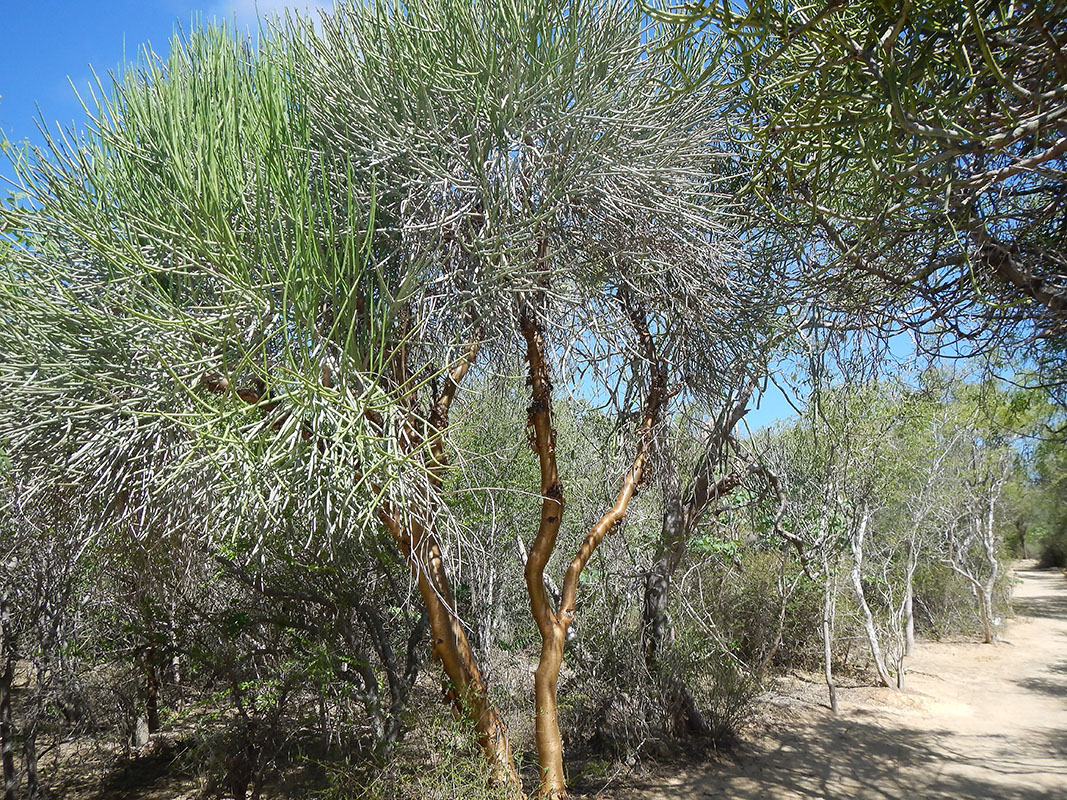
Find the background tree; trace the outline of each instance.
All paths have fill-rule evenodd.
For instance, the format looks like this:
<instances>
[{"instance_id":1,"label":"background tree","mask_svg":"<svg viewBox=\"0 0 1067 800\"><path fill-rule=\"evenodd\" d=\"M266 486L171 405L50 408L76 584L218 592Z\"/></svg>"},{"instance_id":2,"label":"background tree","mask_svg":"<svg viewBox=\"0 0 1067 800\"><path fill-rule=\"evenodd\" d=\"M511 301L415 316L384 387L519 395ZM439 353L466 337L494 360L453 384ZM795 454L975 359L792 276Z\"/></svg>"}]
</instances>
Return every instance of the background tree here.
<instances>
[{"instance_id":1,"label":"background tree","mask_svg":"<svg viewBox=\"0 0 1067 800\"><path fill-rule=\"evenodd\" d=\"M874 322L901 320L928 334L919 343L933 351L955 342L972 351L981 340L1021 348L1041 366L1032 380L1061 398L1067 280L1063 219L1067 81L1065 7L1060 3L856 3L711 0L680 11L665 9L657 14L677 26L675 37L716 36L730 55L683 76L687 84L730 83L737 89L738 145L750 149L753 164L748 190L762 202L758 225L803 233L774 240L809 270L835 304Z\"/></svg>"}]
</instances>

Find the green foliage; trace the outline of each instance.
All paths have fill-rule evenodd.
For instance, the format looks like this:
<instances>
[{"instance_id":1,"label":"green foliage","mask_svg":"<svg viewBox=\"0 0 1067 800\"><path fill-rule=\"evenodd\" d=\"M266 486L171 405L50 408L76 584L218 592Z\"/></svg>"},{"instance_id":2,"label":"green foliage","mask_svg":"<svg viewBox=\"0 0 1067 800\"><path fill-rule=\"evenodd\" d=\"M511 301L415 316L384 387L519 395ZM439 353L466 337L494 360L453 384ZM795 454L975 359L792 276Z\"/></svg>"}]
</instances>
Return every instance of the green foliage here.
<instances>
[{"instance_id":1,"label":"green foliage","mask_svg":"<svg viewBox=\"0 0 1067 800\"><path fill-rule=\"evenodd\" d=\"M1067 494L1067 454L1058 439L1051 439L1041 443L1036 450L1036 464L1025 493L1020 500L1020 512L1025 515L1020 522L1042 567L1067 567L1067 510L1063 501Z\"/></svg>"},{"instance_id":2,"label":"green foliage","mask_svg":"<svg viewBox=\"0 0 1067 800\"><path fill-rule=\"evenodd\" d=\"M1033 383L1062 402L1067 274L1064 269L1063 191L1067 153L1063 132L1067 69L1061 55L1067 43L1067 6L1062 2L1001 3L994 0L914 2L812 2L808 0L710 0L683 6L652 2L656 16L675 26L664 47L692 38L715 37L725 55L678 77L682 87L715 83L735 88L736 138L751 156L747 192L753 199L752 225L771 252L809 266L799 270L819 302L864 318L905 321L935 350L962 341L966 350L997 342L1033 358L1041 368Z\"/></svg>"}]
</instances>

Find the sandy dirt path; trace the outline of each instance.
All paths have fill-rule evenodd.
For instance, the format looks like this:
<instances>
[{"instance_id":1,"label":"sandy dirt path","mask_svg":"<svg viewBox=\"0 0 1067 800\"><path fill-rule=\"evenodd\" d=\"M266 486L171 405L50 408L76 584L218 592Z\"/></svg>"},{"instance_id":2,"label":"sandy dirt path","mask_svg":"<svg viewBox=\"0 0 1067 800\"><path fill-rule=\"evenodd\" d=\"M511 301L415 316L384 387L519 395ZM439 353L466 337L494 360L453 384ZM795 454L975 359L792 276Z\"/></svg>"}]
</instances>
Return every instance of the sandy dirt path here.
<instances>
[{"instance_id":1,"label":"sandy dirt path","mask_svg":"<svg viewBox=\"0 0 1067 800\"><path fill-rule=\"evenodd\" d=\"M1000 800L1067 800L1067 579L1058 571L1040 571L1027 564L1016 566L1015 614L998 645L920 642L910 664L906 692L860 687L838 689L841 712L836 718L825 708L825 687L813 682L785 681L769 696L771 724L758 731L732 756L698 768L663 773L637 789L604 791L600 796L629 800L726 798L748 800L809 798L891 800L958 798Z\"/></svg>"}]
</instances>

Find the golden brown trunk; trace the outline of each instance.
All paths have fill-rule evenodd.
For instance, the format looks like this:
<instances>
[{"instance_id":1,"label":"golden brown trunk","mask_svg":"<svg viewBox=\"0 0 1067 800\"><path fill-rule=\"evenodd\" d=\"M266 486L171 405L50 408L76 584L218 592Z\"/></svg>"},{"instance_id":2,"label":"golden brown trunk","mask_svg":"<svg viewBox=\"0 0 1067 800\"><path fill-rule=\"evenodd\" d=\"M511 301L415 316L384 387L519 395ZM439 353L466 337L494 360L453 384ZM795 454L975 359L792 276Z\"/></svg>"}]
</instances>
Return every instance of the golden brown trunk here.
<instances>
[{"instance_id":1,"label":"golden brown trunk","mask_svg":"<svg viewBox=\"0 0 1067 800\"><path fill-rule=\"evenodd\" d=\"M387 504L378 509L379 520L394 538L400 550L408 561L427 610L433 642L432 654L441 664L452 685L450 694L456 710L471 721L491 767L493 782L512 798L524 798L520 779L515 767L506 725L490 701L483 678L456 611L439 541L434 533L419 522L406 520L401 510ZM480 344L472 342L446 373L442 391L433 400L428 418L430 463L428 467L431 489L441 489L447 461L445 449L450 407L461 382L476 358ZM408 368L406 346L407 318L402 323L401 345L394 351L392 362L393 377L408 415L401 434L401 443L410 453L422 444L414 408L415 396ZM219 395L231 389L229 379L217 373L205 373L201 382L210 391ZM259 404L265 395L265 385L248 389L236 389L238 394L246 403ZM367 417L383 428L385 424L375 412L367 412ZM374 492L381 495L381 487L371 484ZM313 435L308 428L306 439Z\"/></svg>"},{"instance_id":2,"label":"golden brown trunk","mask_svg":"<svg viewBox=\"0 0 1067 800\"><path fill-rule=\"evenodd\" d=\"M562 740L558 717L557 689L565 642L566 626L554 625L551 635L542 638L542 647L538 666L535 672L535 738L541 772L539 797L551 800L563 800L567 797L566 780L564 769Z\"/></svg>"},{"instance_id":3,"label":"golden brown trunk","mask_svg":"<svg viewBox=\"0 0 1067 800\"><path fill-rule=\"evenodd\" d=\"M555 548L565 503L556 460L556 435L552 427L551 390L542 332L531 317L524 315L521 321L521 330L526 340L532 398L528 413L540 466L542 504L538 530L525 565L525 577L532 613L542 639L541 655L535 674L535 738L541 770L540 797L556 800L567 797L556 693L565 640L566 630L554 612L545 585L544 570Z\"/></svg>"},{"instance_id":4,"label":"golden brown trunk","mask_svg":"<svg viewBox=\"0 0 1067 800\"><path fill-rule=\"evenodd\" d=\"M648 455L651 433L666 397L663 371L654 357L651 338L642 318L628 306L652 370L652 380L641 425L637 433L638 445L633 463L625 478L615 502L590 531L566 570L558 612L552 608L545 585L544 570L555 548L564 508L563 489L556 458L556 436L552 424L551 389L543 333L530 315L524 314L520 321L520 329L526 341L532 399L528 414L540 467L542 503L538 530L525 567L525 576L532 614L542 638L542 649L535 675L535 735L541 772L539 797L543 800L567 800L562 741L558 717L557 690L567 632L575 616L578 583L581 574L596 548L624 517L629 502L641 481Z\"/></svg>"},{"instance_id":5,"label":"golden brown trunk","mask_svg":"<svg viewBox=\"0 0 1067 800\"><path fill-rule=\"evenodd\" d=\"M454 612L454 603L437 538L423 533L421 543L415 544L412 568L429 615L431 630L433 656L439 660L452 684L452 699L458 710L470 719L490 763L494 784L507 789L512 796L521 796L522 788L515 767L506 725L490 701L484 680L461 624Z\"/></svg>"},{"instance_id":6,"label":"golden brown trunk","mask_svg":"<svg viewBox=\"0 0 1067 800\"><path fill-rule=\"evenodd\" d=\"M462 626L454 611L455 606L439 542L434 534L418 523L412 524L412 534L408 533L395 517L383 511L379 517L407 557L428 613L432 639L432 654L441 664L451 684L449 695L456 710L471 722L491 767L493 783L505 789L509 797L523 797L521 783L515 767L506 725L490 701L484 680Z\"/></svg>"},{"instance_id":7,"label":"golden brown trunk","mask_svg":"<svg viewBox=\"0 0 1067 800\"><path fill-rule=\"evenodd\" d=\"M432 654L441 664L451 684L449 695L457 712L471 721L490 766L493 784L503 789L508 797L520 798L524 796L512 753L506 724L490 701L485 682L455 609L455 604L439 540L433 531L417 520L405 524L397 511L383 508L378 516L407 558L427 610L432 638ZM443 389L433 402L429 416L430 480L434 495L441 487L446 466L445 441L449 420L449 410L460 382L467 373L479 349L477 344L471 344L446 375Z\"/></svg>"}]
</instances>

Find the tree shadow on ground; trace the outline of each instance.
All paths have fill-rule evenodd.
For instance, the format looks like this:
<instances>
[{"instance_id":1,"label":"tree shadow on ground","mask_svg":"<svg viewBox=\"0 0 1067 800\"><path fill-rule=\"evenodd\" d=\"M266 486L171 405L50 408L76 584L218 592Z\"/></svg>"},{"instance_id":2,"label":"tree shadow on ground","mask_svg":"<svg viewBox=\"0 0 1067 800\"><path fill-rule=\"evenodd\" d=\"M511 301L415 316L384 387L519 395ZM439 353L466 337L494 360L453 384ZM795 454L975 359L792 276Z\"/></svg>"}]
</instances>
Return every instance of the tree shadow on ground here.
<instances>
[{"instance_id":1,"label":"tree shadow on ground","mask_svg":"<svg viewBox=\"0 0 1067 800\"><path fill-rule=\"evenodd\" d=\"M1062 790L1039 786L1031 778L1034 772L1051 772L1047 761L1050 742L1047 736L1033 742L1034 759L1013 757L998 759L995 765L982 758L950 750L943 743L949 731L921 731L903 727L887 728L884 720L865 722L861 711L844 718L828 717L771 735L760 744L711 766L701 778L678 786L661 787L662 796L688 800L725 797L734 800L816 799L825 800L868 800L994 798L1001 800L1051 800L1064 797ZM1052 767L1051 781L1063 770L1063 783L1067 786L1067 767ZM612 794L610 789L600 796L626 798L626 793ZM1067 732L1056 732L1062 748ZM655 791L658 787L651 782L644 788Z\"/></svg>"},{"instance_id":2,"label":"tree shadow on ground","mask_svg":"<svg viewBox=\"0 0 1067 800\"><path fill-rule=\"evenodd\" d=\"M1043 593L1035 597L1015 597L1011 603L1017 615L1024 616L1052 618L1062 620L1067 618L1067 595L1064 591L1065 579L1062 571L1055 569L1021 568L1016 571L1026 575Z\"/></svg>"},{"instance_id":3,"label":"tree shadow on ground","mask_svg":"<svg viewBox=\"0 0 1067 800\"><path fill-rule=\"evenodd\" d=\"M1062 678L1048 677L1030 677L1017 681L1016 683L1029 691L1045 694L1055 698L1063 699L1067 699L1067 680Z\"/></svg>"},{"instance_id":4,"label":"tree shadow on ground","mask_svg":"<svg viewBox=\"0 0 1067 800\"><path fill-rule=\"evenodd\" d=\"M1050 755L1062 758L1067 758L1067 730L1055 730L1045 732L1041 745L1049 751Z\"/></svg>"},{"instance_id":5,"label":"tree shadow on ground","mask_svg":"<svg viewBox=\"0 0 1067 800\"><path fill-rule=\"evenodd\" d=\"M160 742L151 752L128 758L116 764L104 777L93 800L134 800L140 798L170 799L181 795L182 791L194 776L186 769L181 768L181 757L187 749L187 743L176 744Z\"/></svg>"}]
</instances>

